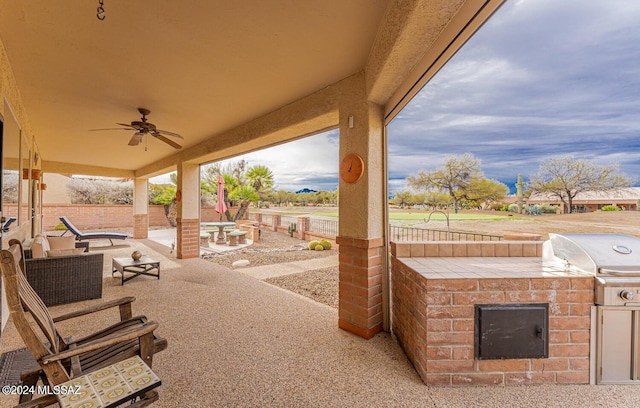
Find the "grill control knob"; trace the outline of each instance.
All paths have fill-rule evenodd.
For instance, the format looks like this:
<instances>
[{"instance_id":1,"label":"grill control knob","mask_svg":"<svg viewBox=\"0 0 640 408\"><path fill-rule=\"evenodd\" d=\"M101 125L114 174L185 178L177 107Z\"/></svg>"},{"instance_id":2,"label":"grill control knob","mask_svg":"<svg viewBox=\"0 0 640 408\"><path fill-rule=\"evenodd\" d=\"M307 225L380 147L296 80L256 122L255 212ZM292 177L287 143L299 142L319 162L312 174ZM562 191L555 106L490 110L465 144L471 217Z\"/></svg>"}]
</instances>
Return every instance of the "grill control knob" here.
<instances>
[{"instance_id":1,"label":"grill control knob","mask_svg":"<svg viewBox=\"0 0 640 408\"><path fill-rule=\"evenodd\" d=\"M624 300L630 301L633 300L634 296L633 292L627 290L623 290L619 292L619 297L623 299Z\"/></svg>"}]
</instances>

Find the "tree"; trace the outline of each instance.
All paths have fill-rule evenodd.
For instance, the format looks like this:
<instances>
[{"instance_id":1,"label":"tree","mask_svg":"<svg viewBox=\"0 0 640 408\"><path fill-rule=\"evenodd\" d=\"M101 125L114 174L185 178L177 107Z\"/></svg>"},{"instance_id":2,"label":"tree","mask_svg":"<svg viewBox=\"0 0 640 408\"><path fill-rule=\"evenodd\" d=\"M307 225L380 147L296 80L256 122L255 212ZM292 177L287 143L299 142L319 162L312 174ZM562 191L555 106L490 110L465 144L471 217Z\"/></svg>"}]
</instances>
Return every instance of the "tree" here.
<instances>
[{"instance_id":1,"label":"tree","mask_svg":"<svg viewBox=\"0 0 640 408\"><path fill-rule=\"evenodd\" d=\"M530 192L547 194L559 198L568 209L569 213L573 212L573 200L577 194L587 192L609 192L632 185L632 179L623 173L619 172L617 165L603 166L596 165L591 161L584 159L575 159L569 156L548 158L542 162L537 173L531 176L527 188Z\"/></svg>"},{"instance_id":2,"label":"tree","mask_svg":"<svg viewBox=\"0 0 640 408\"><path fill-rule=\"evenodd\" d=\"M256 191L262 191L270 189L273 187L273 174L269 168L265 166L261 165L258 165L250 167L246 173L246 179L253 187Z\"/></svg>"},{"instance_id":3,"label":"tree","mask_svg":"<svg viewBox=\"0 0 640 408\"><path fill-rule=\"evenodd\" d=\"M468 186L467 199L466 200L470 207L484 208L503 199L509 192L508 187L503 183L494 180L483 178L473 178Z\"/></svg>"},{"instance_id":4,"label":"tree","mask_svg":"<svg viewBox=\"0 0 640 408\"><path fill-rule=\"evenodd\" d=\"M18 203L18 187L19 179L17 171L3 171L2 178L2 201L5 203Z\"/></svg>"},{"instance_id":5,"label":"tree","mask_svg":"<svg viewBox=\"0 0 640 408\"><path fill-rule=\"evenodd\" d=\"M271 190L273 186L273 174L269 168L265 166L261 165L255 165L248 169L246 173L246 178L248 182L254 189L259 195L259 200L264 201L268 194Z\"/></svg>"},{"instance_id":6,"label":"tree","mask_svg":"<svg viewBox=\"0 0 640 408\"><path fill-rule=\"evenodd\" d=\"M472 186L484 177L480 168L480 160L475 158L470 152L459 156L449 156L446 160L443 167L437 170L430 172L421 170L414 176L409 176L407 179L408 185L415 190L426 192L445 192L453 199L454 207L457 210L461 201L472 199L470 186Z\"/></svg>"},{"instance_id":7,"label":"tree","mask_svg":"<svg viewBox=\"0 0 640 408\"><path fill-rule=\"evenodd\" d=\"M131 204L133 201L133 182L130 180L119 180L80 177L73 177L66 184L66 188L72 203L77 204Z\"/></svg>"},{"instance_id":8,"label":"tree","mask_svg":"<svg viewBox=\"0 0 640 408\"><path fill-rule=\"evenodd\" d=\"M396 193L395 198L390 202L393 204L398 206L402 208L413 205L415 204L413 196L410 191L402 191Z\"/></svg>"},{"instance_id":9,"label":"tree","mask_svg":"<svg viewBox=\"0 0 640 408\"><path fill-rule=\"evenodd\" d=\"M170 179L172 184L154 185L151 186L150 199L151 203L164 206L165 215L171 226L174 227L177 225L177 205L176 201L177 181L177 173L170 173Z\"/></svg>"},{"instance_id":10,"label":"tree","mask_svg":"<svg viewBox=\"0 0 640 408\"><path fill-rule=\"evenodd\" d=\"M253 166L247 169L247 163L244 159L239 161L222 166L218 163L212 164L202 168L202 180L210 187L207 189L214 189L217 193L217 181L218 175L222 175L225 183L224 188L225 193L223 199L227 207L225 215L228 221L235 221L244 217L250 204L257 203L260 199L260 193L267 190L270 190L273 185L273 174L267 167L259 165ZM229 209L237 203L239 207L235 215L232 215Z\"/></svg>"},{"instance_id":11,"label":"tree","mask_svg":"<svg viewBox=\"0 0 640 408\"><path fill-rule=\"evenodd\" d=\"M417 195L421 199L421 203L432 208L433 209L437 209L443 207L448 207L451 203L452 199L450 195L442 192L433 192L429 192Z\"/></svg>"},{"instance_id":12,"label":"tree","mask_svg":"<svg viewBox=\"0 0 640 408\"><path fill-rule=\"evenodd\" d=\"M292 197L292 193L289 192L285 190L278 190L276 193L276 202L279 206L286 205L296 199L294 198L296 197Z\"/></svg>"},{"instance_id":13,"label":"tree","mask_svg":"<svg viewBox=\"0 0 640 408\"><path fill-rule=\"evenodd\" d=\"M238 210L233 218L233 221L243 218L247 211L248 207L251 202L256 202L260 199L258 193L253 186L249 185L243 185L233 190L229 195L230 199L239 201L240 205Z\"/></svg>"}]
</instances>

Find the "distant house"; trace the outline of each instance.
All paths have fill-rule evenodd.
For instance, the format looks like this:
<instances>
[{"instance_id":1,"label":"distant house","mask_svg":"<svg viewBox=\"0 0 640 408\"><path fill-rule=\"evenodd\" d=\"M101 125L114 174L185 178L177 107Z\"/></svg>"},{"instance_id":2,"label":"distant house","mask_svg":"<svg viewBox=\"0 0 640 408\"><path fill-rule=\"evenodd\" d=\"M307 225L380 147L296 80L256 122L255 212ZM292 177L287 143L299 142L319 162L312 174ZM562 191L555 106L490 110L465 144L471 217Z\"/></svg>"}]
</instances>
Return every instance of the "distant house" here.
<instances>
[{"instance_id":1,"label":"distant house","mask_svg":"<svg viewBox=\"0 0 640 408\"><path fill-rule=\"evenodd\" d=\"M317 193L318 191L312 189L304 188L295 192L296 194L311 193Z\"/></svg>"},{"instance_id":2,"label":"distant house","mask_svg":"<svg viewBox=\"0 0 640 408\"><path fill-rule=\"evenodd\" d=\"M599 210L604 206L610 205L614 205L626 210L638 211L640 203L640 187L630 187L608 192L591 192L579 193L573 200L574 212L591 212ZM568 209L564 205L558 198L549 194L533 194L529 199L525 200L525 204L546 204L557 205L561 207L563 212L567 213ZM514 202L518 202L514 195Z\"/></svg>"}]
</instances>

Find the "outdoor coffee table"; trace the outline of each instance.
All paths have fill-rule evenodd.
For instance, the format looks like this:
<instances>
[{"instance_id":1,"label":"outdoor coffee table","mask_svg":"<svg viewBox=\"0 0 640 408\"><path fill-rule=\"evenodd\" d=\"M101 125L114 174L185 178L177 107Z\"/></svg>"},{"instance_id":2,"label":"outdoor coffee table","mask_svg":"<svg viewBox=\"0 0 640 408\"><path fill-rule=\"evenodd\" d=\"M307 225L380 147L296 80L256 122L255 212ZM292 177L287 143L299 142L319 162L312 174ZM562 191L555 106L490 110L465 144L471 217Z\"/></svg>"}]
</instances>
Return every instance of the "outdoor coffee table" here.
<instances>
[{"instance_id":1,"label":"outdoor coffee table","mask_svg":"<svg viewBox=\"0 0 640 408\"><path fill-rule=\"evenodd\" d=\"M120 272L122 279L121 284L140 275L154 276L160 279L160 261L155 260L147 256L142 256L138 261L134 261L131 257L121 257L112 259L112 278L115 272ZM125 272L135 274L125 278ZM155 269L157 273L151 273Z\"/></svg>"}]
</instances>

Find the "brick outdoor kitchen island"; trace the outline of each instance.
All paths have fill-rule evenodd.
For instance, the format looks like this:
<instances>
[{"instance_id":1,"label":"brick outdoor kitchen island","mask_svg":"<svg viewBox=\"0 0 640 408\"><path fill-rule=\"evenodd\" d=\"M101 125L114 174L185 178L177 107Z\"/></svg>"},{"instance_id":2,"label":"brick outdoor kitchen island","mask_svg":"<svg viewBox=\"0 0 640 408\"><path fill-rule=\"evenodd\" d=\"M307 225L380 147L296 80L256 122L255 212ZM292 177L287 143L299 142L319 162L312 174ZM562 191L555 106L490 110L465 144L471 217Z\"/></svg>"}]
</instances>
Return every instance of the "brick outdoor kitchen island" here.
<instances>
[{"instance_id":1,"label":"brick outdoor kitchen island","mask_svg":"<svg viewBox=\"0 0 640 408\"><path fill-rule=\"evenodd\" d=\"M586 273L551 270L542 266L542 242L507 241L481 242L391 243L392 263L392 330L424 382L428 385L506 385L562 383L585 384L590 383L590 360L591 310L594 304L594 276Z\"/></svg>"}]
</instances>

